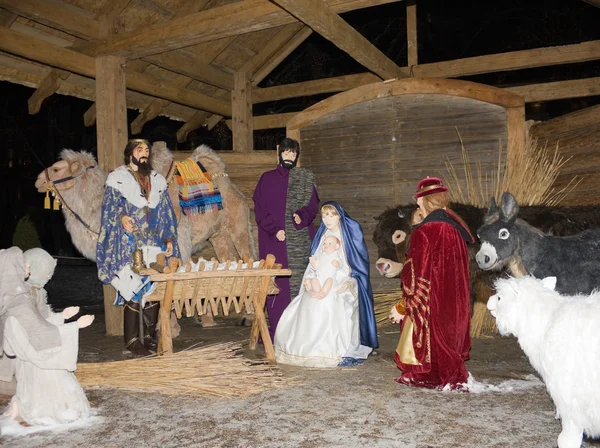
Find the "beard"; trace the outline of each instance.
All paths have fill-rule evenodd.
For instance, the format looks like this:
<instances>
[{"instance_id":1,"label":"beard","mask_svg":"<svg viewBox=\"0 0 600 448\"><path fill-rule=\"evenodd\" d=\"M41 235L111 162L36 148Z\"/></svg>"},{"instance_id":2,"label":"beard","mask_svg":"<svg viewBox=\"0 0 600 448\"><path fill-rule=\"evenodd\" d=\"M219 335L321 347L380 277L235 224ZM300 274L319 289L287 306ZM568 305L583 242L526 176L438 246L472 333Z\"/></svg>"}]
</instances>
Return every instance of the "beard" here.
<instances>
[{"instance_id":1,"label":"beard","mask_svg":"<svg viewBox=\"0 0 600 448\"><path fill-rule=\"evenodd\" d=\"M140 175L145 177L150 175L151 171L152 171L152 167L148 158L144 157L140 159L135 158L132 154L131 159L133 164L138 167L138 172Z\"/></svg>"},{"instance_id":2,"label":"beard","mask_svg":"<svg viewBox=\"0 0 600 448\"><path fill-rule=\"evenodd\" d=\"M296 159L292 161L293 160L284 160L280 155L280 163L282 167L289 170L295 167L296 165L297 160Z\"/></svg>"}]
</instances>

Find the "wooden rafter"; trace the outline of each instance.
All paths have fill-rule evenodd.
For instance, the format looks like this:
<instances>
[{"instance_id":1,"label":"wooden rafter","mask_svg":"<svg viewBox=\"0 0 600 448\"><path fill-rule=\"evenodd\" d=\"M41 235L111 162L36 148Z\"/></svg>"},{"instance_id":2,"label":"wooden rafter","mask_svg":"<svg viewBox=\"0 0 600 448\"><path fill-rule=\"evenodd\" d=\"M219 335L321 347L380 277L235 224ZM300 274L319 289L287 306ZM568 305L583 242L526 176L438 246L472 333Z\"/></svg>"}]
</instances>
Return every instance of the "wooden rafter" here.
<instances>
[{"instance_id":1,"label":"wooden rafter","mask_svg":"<svg viewBox=\"0 0 600 448\"><path fill-rule=\"evenodd\" d=\"M258 53L247 61L239 70L253 74L275 54L291 39L303 28L303 24L298 23L297 23L281 27L273 37L262 47Z\"/></svg>"},{"instance_id":2,"label":"wooden rafter","mask_svg":"<svg viewBox=\"0 0 600 448\"><path fill-rule=\"evenodd\" d=\"M257 70L255 72L253 76L253 85L256 86L265 78L293 51L312 34L312 29L306 26L304 26L270 58Z\"/></svg>"},{"instance_id":3,"label":"wooden rafter","mask_svg":"<svg viewBox=\"0 0 600 448\"><path fill-rule=\"evenodd\" d=\"M203 125L209 115L209 113L202 111L197 111L195 115L182 126L177 132L177 141L181 143L182 142L186 141L189 133Z\"/></svg>"},{"instance_id":4,"label":"wooden rafter","mask_svg":"<svg viewBox=\"0 0 600 448\"><path fill-rule=\"evenodd\" d=\"M37 114L40 110L43 101L48 97L54 94L60 86L63 80L67 79L70 74L71 73L66 71L57 69L53 69L44 79L40 84L36 90L28 100L28 106L29 114Z\"/></svg>"},{"instance_id":5,"label":"wooden rafter","mask_svg":"<svg viewBox=\"0 0 600 448\"><path fill-rule=\"evenodd\" d=\"M90 36L93 38L100 38L102 35L99 22L95 20L92 14L82 9L57 0L0 0L0 7L18 15L22 16L79 37L86 38Z\"/></svg>"},{"instance_id":6,"label":"wooden rafter","mask_svg":"<svg viewBox=\"0 0 600 448\"><path fill-rule=\"evenodd\" d=\"M474 75L495 72L515 70L546 66L583 62L600 59L600 40L596 40L575 44L517 51L473 57L441 62L418 65L413 70L415 77L453 77Z\"/></svg>"},{"instance_id":7,"label":"wooden rafter","mask_svg":"<svg viewBox=\"0 0 600 448\"><path fill-rule=\"evenodd\" d=\"M334 44L368 69L384 79L399 78L406 76L398 66L324 3L320 0L272 0L280 6Z\"/></svg>"},{"instance_id":8,"label":"wooden rafter","mask_svg":"<svg viewBox=\"0 0 600 448\"><path fill-rule=\"evenodd\" d=\"M407 43L408 67L412 67L418 65L417 24L417 18L416 13L417 11L416 0L407 0L406 5L406 13Z\"/></svg>"},{"instance_id":9,"label":"wooden rafter","mask_svg":"<svg viewBox=\"0 0 600 448\"><path fill-rule=\"evenodd\" d=\"M0 9L0 26L10 27L15 21L18 17L17 14L15 14L4 9Z\"/></svg>"},{"instance_id":10,"label":"wooden rafter","mask_svg":"<svg viewBox=\"0 0 600 448\"><path fill-rule=\"evenodd\" d=\"M91 50L95 55L114 54L124 56L128 59L134 59L210 41L275 27L297 22L295 18L267 0L246 0L191 14L172 20L167 23L161 23L131 31L102 41L95 42ZM373 5L394 2L399 0L326 0L333 12L340 13Z\"/></svg>"},{"instance_id":11,"label":"wooden rafter","mask_svg":"<svg viewBox=\"0 0 600 448\"><path fill-rule=\"evenodd\" d=\"M9 53L65 70L80 74L95 79L95 60L91 57L68 49L56 47L38 39L18 33L6 28L0 28L0 49ZM201 93L179 87L171 83L166 83L146 74L128 73L127 78L127 88L182 104L227 116L231 114L231 107L229 102L216 99Z\"/></svg>"},{"instance_id":12,"label":"wooden rafter","mask_svg":"<svg viewBox=\"0 0 600 448\"><path fill-rule=\"evenodd\" d=\"M312 34L312 29L301 24L292 24L281 27L279 31L269 41L260 52L246 62L240 71L245 71L251 73L251 83L254 88L284 59L307 38ZM209 130L224 117L216 115L211 117L207 121L207 125ZM253 92L261 89L254 89Z\"/></svg>"},{"instance_id":13,"label":"wooden rafter","mask_svg":"<svg viewBox=\"0 0 600 448\"><path fill-rule=\"evenodd\" d=\"M253 89L253 103L257 103L280 100L292 97L308 96L325 93L340 92L364 85L381 81L381 79L375 75L370 73L361 73L363 74L350 75L335 77L314 81L310 81L265 88L257 88Z\"/></svg>"},{"instance_id":14,"label":"wooden rafter","mask_svg":"<svg viewBox=\"0 0 600 448\"><path fill-rule=\"evenodd\" d=\"M524 97L525 102L529 103L541 101L548 101L561 99L593 96L600 95L600 77L573 80L542 83L506 88L506 90Z\"/></svg>"}]
</instances>

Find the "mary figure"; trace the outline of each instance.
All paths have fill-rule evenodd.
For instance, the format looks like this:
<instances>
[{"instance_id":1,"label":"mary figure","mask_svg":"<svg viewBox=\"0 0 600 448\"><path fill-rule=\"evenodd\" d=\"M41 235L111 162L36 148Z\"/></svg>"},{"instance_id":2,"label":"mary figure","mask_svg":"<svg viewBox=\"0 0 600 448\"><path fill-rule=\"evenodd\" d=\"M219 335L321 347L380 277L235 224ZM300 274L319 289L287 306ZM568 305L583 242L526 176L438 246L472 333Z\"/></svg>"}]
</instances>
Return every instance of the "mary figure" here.
<instances>
[{"instance_id":1,"label":"mary figure","mask_svg":"<svg viewBox=\"0 0 600 448\"><path fill-rule=\"evenodd\" d=\"M310 367L330 367L355 365L366 359L373 349L378 348L378 342L373 305L373 296L369 276L369 259L360 224L348 216L341 206L335 202L326 202L321 208L322 222L313 242L310 256L318 261L324 252L325 240L331 236L336 237L340 244L332 287L323 289L318 292L311 288L311 279L315 277L314 263L309 263L304 275L300 293L285 310L278 325L275 336L275 355L277 362Z\"/></svg>"}]
</instances>

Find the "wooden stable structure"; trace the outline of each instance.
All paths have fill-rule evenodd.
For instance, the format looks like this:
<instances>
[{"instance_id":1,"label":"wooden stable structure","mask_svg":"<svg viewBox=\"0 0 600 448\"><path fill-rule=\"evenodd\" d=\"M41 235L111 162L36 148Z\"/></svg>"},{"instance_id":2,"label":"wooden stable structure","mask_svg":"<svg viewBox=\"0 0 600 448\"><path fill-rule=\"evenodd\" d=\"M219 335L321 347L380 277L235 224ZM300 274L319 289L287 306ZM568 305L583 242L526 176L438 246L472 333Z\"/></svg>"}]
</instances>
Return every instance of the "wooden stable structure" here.
<instances>
[{"instance_id":1,"label":"wooden stable structure","mask_svg":"<svg viewBox=\"0 0 600 448\"><path fill-rule=\"evenodd\" d=\"M88 125L97 124L98 162L106 172L121 164L123 148L128 137L127 107L142 111L131 126L132 135L139 133L145 123L161 114L184 122L177 133L178 141L185 141L189 132L203 125L209 128L227 117L233 132L233 153L222 156L232 179L249 198L261 173L275 165L275 156L253 150L253 129L284 128L297 113L252 116L252 104L289 98L344 91L390 79L417 78L454 78L493 72L581 62L600 59L600 41L518 51L424 64L418 64L417 2L391 0L0 0L0 79L37 88L29 100L29 113L36 114L48 96L57 93L88 99L94 102L82 119ZM314 32L319 33L359 62L367 71L363 73L265 88L258 87L259 82ZM396 2L399 8L406 9L408 59L400 65L385 55L340 17L340 13ZM513 87L505 89L531 102L600 94L600 77ZM121 310L112 306L114 292L107 286L105 293L107 334L122 334Z\"/></svg>"},{"instance_id":2,"label":"wooden stable structure","mask_svg":"<svg viewBox=\"0 0 600 448\"><path fill-rule=\"evenodd\" d=\"M273 281L276 276L291 276L290 269L281 269L281 265L275 264L275 257L269 254L265 260L261 260L257 268L253 267L253 260L249 260L244 269L242 260L238 260L236 270L230 270L231 261L225 262L224 270L217 270L218 262L213 259L213 270L205 270L205 265L202 261L197 272L191 272L191 260L187 262L185 272L159 273L149 268L142 273L150 276L150 280L158 283L158 288L145 300L160 302L160 336L158 350L161 354L173 352L171 325L171 311L173 304L177 318L182 318L184 309L186 317L192 317L196 311L199 316L212 312L213 315L229 315L231 308L238 313L255 314L251 331L250 349L255 350L260 335L263 342L267 359L275 363L273 344L268 329L264 308L267 295L277 293L278 289Z\"/></svg>"},{"instance_id":3,"label":"wooden stable structure","mask_svg":"<svg viewBox=\"0 0 600 448\"><path fill-rule=\"evenodd\" d=\"M563 167L553 186L557 191L568 187L576 175L578 183L568 196L562 201L560 205L600 205L600 200L598 184L598 172L600 165L600 105L583 109L551 120L533 124L529 130L531 136L538 139L538 144L545 145L551 150L557 147L560 155L566 158L570 158Z\"/></svg>"},{"instance_id":4,"label":"wooden stable structure","mask_svg":"<svg viewBox=\"0 0 600 448\"><path fill-rule=\"evenodd\" d=\"M368 85L332 96L296 115L288 124L287 134L301 142L302 161L314 171L321 198L338 201L352 217L361 223L372 261L377 259L377 249L370 237L377 223L374 219L387 207L411 202L417 184L425 175L445 177L447 161L458 167L462 164L462 141L471 159L478 162L484 172L496 173L501 147L510 171L513 155L521 151L525 143L525 114L523 97L489 86L456 80L412 78ZM375 288L389 287L390 281L379 277L372 263L372 283ZM464 181L464 172L459 169L456 174Z\"/></svg>"}]
</instances>

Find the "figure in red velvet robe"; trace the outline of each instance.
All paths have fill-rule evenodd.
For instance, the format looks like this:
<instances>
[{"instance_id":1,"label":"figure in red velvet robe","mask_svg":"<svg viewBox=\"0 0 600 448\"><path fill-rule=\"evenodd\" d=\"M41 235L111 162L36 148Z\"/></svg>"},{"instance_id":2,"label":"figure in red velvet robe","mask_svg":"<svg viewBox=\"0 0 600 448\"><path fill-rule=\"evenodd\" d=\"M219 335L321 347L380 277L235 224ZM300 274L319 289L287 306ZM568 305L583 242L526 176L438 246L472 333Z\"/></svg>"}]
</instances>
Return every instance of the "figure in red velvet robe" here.
<instances>
[{"instance_id":1,"label":"figure in red velvet robe","mask_svg":"<svg viewBox=\"0 0 600 448\"><path fill-rule=\"evenodd\" d=\"M392 315L403 315L400 340L395 355L395 360L402 373L396 382L414 386L440 389L445 388L466 390L467 372L464 361L468 359L471 342L469 334L470 306L469 258L466 244L475 242L468 229L459 217L447 208L447 190L439 178L426 178L418 184L417 201L425 218L411 233L409 250L401 275L403 299L392 311Z\"/></svg>"}]
</instances>

